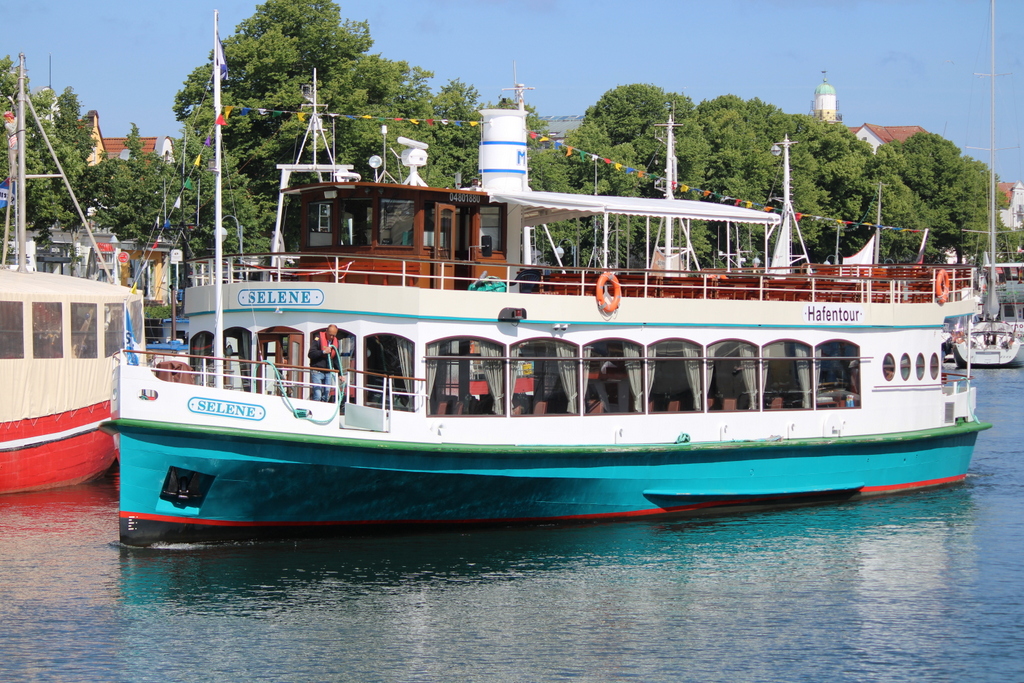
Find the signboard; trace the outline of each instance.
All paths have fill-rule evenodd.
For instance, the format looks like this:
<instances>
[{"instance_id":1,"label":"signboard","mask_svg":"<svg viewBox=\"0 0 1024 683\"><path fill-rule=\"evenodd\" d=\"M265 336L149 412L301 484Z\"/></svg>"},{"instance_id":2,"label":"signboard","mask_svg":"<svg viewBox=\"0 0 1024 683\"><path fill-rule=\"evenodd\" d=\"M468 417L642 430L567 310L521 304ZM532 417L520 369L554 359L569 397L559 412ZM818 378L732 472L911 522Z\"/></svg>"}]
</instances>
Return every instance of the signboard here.
<instances>
[{"instance_id":1,"label":"signboard","mask_svg":"<svg viewBox=\"0 0 1024 683\"><path fill-rule=\"evenodd\" d=\"M324 292L318 289L262 288L260 289L243 289L238 292L237 301L240 306L320 306L324 301Z\"/></svg>"},{"instance_id":2,"label":"signboard","mask_svg":"<svg viewBox=\"0 0 1024 683\"><path fill-rule=\"evenodd\" d=\"M264 408L258 405L231 401L226 401L194 397L189 399L187 406L190 411L195 413L223 417L228 417L247 420L259 421L264 419L266 413Z\"/></svg>"},{"instance_id":3,"label":"signboard","mask_svg":"<svg viewBox=\"0 0 1024 683\"><path fill-rule=\"evenodd\" d=\"M819 303L809 303L804 306L803 322L809 324L839 325L862 324L866 322L865 314L862 306L857 304Z\"/></svg>"},{"instance_id":4,"label":"signboard","mask_svg":"<svg viewBox=\"0 0 1024 683\"><path fill-rule=\"evenodd\" d=\"M182 262L183 258L183 253L181 249L172 249L170 252L170 263L174 264L178 264Z\"/></svg>"},{"instance_id":5,"label":"signboard","mask_svg":"<svg viewBox=\"0 0 1024 683\"><path fill-rule=\"evenodd\" d=\"M122 251L118 253L117 258L118 262L122 264L127 264L129 261L129 253Z\"/></svg>"}]
</instances>

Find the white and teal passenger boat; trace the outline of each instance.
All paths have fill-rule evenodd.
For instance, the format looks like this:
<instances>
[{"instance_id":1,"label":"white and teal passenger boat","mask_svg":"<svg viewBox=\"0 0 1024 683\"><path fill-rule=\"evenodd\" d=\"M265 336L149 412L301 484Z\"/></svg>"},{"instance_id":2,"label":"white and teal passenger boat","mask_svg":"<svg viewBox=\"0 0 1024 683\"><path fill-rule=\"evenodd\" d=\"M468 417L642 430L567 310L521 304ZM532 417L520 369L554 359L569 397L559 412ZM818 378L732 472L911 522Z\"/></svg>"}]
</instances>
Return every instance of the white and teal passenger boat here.
<instances>
[{"instance_id":1,"label":"white and teal passenger boat","mask_svg":"<svg viewBox=\"0 0 1024 683\"><path fill-rule=\"evenodd\" d=\"M483 111L480 189L423 187L414 172L403 184L366 182L340 166L324 181L285 189L303 207L302 251L269 255L260 267L236 259L219 278L215 259L184 299L192 336L189 359L135 353L138 363L121 362L109 429L121 435L120 539L127 544L349 533L412 527L582 521L703 514L858 498L960 482L967 472L978 431L988 427L973 416L975 394L966 378L941 371L942 319L974 309L971 269L945 266L807 266L765 269L683 270L671 235L685 235L691 220L760 224L778 230L778 214L704 202L530 192L526 180L526 135L523 110ZM609 225L609 216L649 217L668 225L655 268L575 268L532 264L534 226L585 215ZM329 325L337 325L343 363L329 402L313 401L306 352Z\"/></svg>"}]
</instances>

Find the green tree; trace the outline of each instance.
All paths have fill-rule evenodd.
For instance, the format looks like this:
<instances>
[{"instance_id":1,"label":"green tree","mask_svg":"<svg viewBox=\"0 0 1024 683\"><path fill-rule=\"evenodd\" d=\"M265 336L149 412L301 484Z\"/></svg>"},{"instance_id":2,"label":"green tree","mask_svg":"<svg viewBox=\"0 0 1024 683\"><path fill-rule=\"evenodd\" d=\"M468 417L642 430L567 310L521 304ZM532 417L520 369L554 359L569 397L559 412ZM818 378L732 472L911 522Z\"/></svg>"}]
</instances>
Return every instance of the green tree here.
<instances>
[{"instance_id":1,"label":"green tree","mask_svg":"<svg viewBox=\"0 0 1024 683\"><path fill-rule=\"evenodd\" d=\"M426 83L432 74L417 67L369 53L372 44L367 23L342 20L339 5L329 0L267 0L223 42L229 75L222 88L222 104L234 107L223 130L225 156L236 159L239 174L245 176L261 234L269 235L273 228L278 178L276 164L295 162L297 141L301 141L307 122L298 115L257 115L257 109L281 112L310 111L309 102L303 97L302 86L312 83L315 68L318 100L327 112L348 114L425 119L431 116L434 100ZM212 63L195 68L175 98L174 113L186 126L186 135L201 140L215 131L211 89ZM332 119L324 121L337 161L355 163L359 172L369 172L362 165L370 155L381 152L380 128L368 122ZM414 138L425 128L409 123L389 124L389 137L404 135ZM292 236L296 227L292 210ZM249 108L248 115L241 115L244 108Z\"/></svg>"},{"instance_id":2,"label":"green tree","mask_svg":"<svg viewBox=\"0 0 1024 683\"><path fill-rule=\"evenodd\" d=\"M156 153L144 153L137 126L133 124L126 140L127 158L118 157L102 160L87 170L87 181L90 191L90 206L95 209L97 224L110 229L122 240L151 242L159 233L176 196L179 180L175 167L167 163Z\"/></svg>"},{"instance_id":3,"label":"green tree","mask_svg":"<svg viewBox=\"0 0 1024 683\"><path fill-rule=\"evenodd\" d=\"M38 118L38 122L28 107L25 113L26 131L26 171L28 175L57 173L57 167L39 130L40 126L45 130L71 186L81 195L82 179L92 147L90 135L80 124L80 106L76 93L69 87L59 94L47 87L29 96ZM26 224L29 231L36 231L37 239L44 243L49 242L51 229L72 228L81 225L81 221L63 181L59 178L30 179L26 184ZM0 92L9 102L17 100L17 74L13 72L14 62L8 56L0 60ZM6 146L9 156L8 169L12 176L15 170L15 151ZM32 90L26 78L26 91ZM11 125L8 134L16 132Z\"/></svg>"}]
</instances>

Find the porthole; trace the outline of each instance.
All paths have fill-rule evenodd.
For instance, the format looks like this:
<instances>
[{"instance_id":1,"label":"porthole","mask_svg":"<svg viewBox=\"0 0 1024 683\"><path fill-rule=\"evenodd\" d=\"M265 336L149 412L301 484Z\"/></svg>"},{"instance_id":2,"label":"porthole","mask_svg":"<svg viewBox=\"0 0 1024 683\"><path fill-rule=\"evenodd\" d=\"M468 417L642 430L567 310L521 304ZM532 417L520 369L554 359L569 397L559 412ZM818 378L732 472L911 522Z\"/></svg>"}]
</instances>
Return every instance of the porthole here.
<instances>
[{"instance_id":1,"label":"porthole","mask_svg":"<svg viewBox=\"0 0 1024 683\"><path fill-rule=\"evenodd\" d=\"M885 380L890 381L895 377L895 359L891 353L885 355L882 365L882 370Z\"/></svg>"},{"instance_id":2,"label":"porthole","mask_svg":"<svg viewBox=\"0 0 1024 683\"><path fill-rule=\"evenodd\" d=\"M901 357L900 364L900 370L901 376L903 380L909 380L911 373L911 360L908 354L904 353Z\"/></svg>"},{"instance_id":3,"label":"porthole","mask_svg":"<svg viewBox=\"0 0 1024 683\"><path fill-rule=\"evenodd\" d=\"M939 357L937 353L933 353L931 357L930 364L930 368L931 378L934 380L938 379L939 373L941 368L940 361Z\"/></svg>"},{"instance_id":4,"label":"porthole","mask_svg":"<svg viewBox=\"0 0 1024 683\"><path fill-rule=\"evenodd\" d=\"M919 353L916 358L915 366L917 379L922 380L925 374L925 359L923 354Z\"/></svg>"}]
</instances>

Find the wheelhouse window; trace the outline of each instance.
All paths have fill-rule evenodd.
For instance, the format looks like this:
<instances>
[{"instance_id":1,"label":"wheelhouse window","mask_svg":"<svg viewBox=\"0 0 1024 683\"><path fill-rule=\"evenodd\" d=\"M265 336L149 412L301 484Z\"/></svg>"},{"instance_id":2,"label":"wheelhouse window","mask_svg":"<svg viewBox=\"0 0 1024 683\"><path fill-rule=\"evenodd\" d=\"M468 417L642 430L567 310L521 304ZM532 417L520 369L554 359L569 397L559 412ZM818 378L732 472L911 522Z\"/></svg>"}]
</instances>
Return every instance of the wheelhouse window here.
<instances>
[{"instance_id":1,"label":"wheelhouse window","mask_svg":"<svg viewBox=\"0 0 1024 683\"><path fill-rule=\"evenodd\" d=\"M24 357L24 310L22 301L0 301L0 359L20 359Z\"/></svg>"},{"instance_id":2,"label":"wheelhouse window","mask_svg":"<svg viewBox=\"0 0 1024 683\"><path fill-rule=\"evenodd\" d=\"M33 358L63 358L63 335L62 302L33 302L32 306Z\"/></svg>"},{"instance_id":3,"label":"wheelhouse window","mask_svg":"<svg viewBox=\"0 0 1024 683\"><path fill-rule=\"evenodd\" d=\"M97 305L92 303L74 303L70 303L71 309L72 341L72 357L77 358L97 358L98 332Z\"/></svg>"},{"instance_id":4,"label":"wheelhouse window","mask_svg":"<svg viewBox=\"0 0 1024 683\"><path fill-rule=\"evenodd\" d=\"M815 350L817 369L816 392L816 404L818 408L828 409L833 408L861 408L861 394L859 346L846 341L835 340L819 344ZM909 374L909 357L907 357L907 369Z\"/></svg>"},{"instance_id":5,"label":"wheelhouse window","mask_svg":"<svg viewBox=\"0 0 1024 683\"><path fill-rule=\"evenodd\" d=\"M351 198L340 201L338 246L370 246L372 242L373 216L372 199L364 198Z\"/></svg>"},{"instance_id":6,"label":"wheelhouse window","mask_svg":"<svg viewBox=\"0 0 1024 683\"><path fill-rule=\"evenodd\" d=\"M413 246L415 205L413 200L381 198L380 203L381 218L379 229L379 245Z\"/></svg>"},{"instance_id":7,"label":"wheelhouse window","mask_svg":"<svg viewBox=\"0 0 1024 683\"><path fill-rule=\"evenodd\" d=\"M512 415L562 415L579 413L578 368L578 346L565 341L553 339L538 339L521 342L513 346L511 355Z\"/></svg>"},{"instance_id":8,"label":"wheelhouse window","mask_svg":"<svg viewBox=\"0 0 1024 683\"><path fill-rule=\"evenodd\" d=\"M123 347L125 339L124 318L124 308L122 303L104 303L104 353L105 357L111 357Z\"/></svg>"},{"instance_id":9,"label":"wheelhouse window","mask_svg":"<svg viewBox=\"0 0 1024 683\"><path fill-rule=\"evenodd\" d=\"M584 346L583 390L585 414L624 413L642 413L644 396L642 366L642 346L622 339L611 339L596 342Z\"/></svg>"},{"instance_id":10,"label":"wheelhouse window","mask_svg":"<svg viewBox=\"0 0 1024 683\"><path fill-rule=\"evenodd\" d=\"M332 246L332 204L329 200L322 202L310 202L307 206L307 245L311 247Z\"/></svg>"},{"instance_id":11,"label":"wheelhouse window","mask_svg":"<svg viewBox=\"0 0 1024 683\"><path fill-rule=\"evenodd\" d=\"M396 410L415 411L413 371L414 345L412 341L397 335L380 334L367 336L365 340L365 351L366 389L363 402L369 406L389 408L393 405ZM391 395L386 397L389 378Z\"/></svg>"},{"instance_id":12,"label":"wheelhouse window","mask_svg":"<svg viewBox=\"0 0 1024 683\"><path fill-rule=\"evenodd\" d=\"M464 337L431 342L427 347L427 390L429 394L428 415L505 415L505 377L504 346L488 340Z\"/></svg>"},{"instance_id":13,"label":"wheelhouse window","mask_svg":"<svg viewBox=\"0 0 1024 683\"><path fill-rule=\"evenodd\" d=\"M649 346L647 370L648 405L651 413L698 412L703 410L703 395L701 365L701 346L685 340L665 340Z\"/></svg>"},{"instance_id":14,"label":"wheelhouse window","mask_svg":"<svg viewBox=\"0 0 1024 683\"><path fill-rule=\"evenodd\" d=\"M479 209L480 221L480 231L481 247L484 254L489 248L497 251L503 251L501 207L495 206L484 206Z\"/></svg>"},{"instance_id":15,"label":"wheelhouse window","mask_svg":"<svg viewBox=\"0 0 1024 683\"><path fill-rule=\"evenodd\" d=\"M765 410L779 410L808 409L812 408L811 362L811 347L800 342L788 340L767 344L763 349L764 363L764 382L763 386L764 406Z\"/></svg>"},{"instance_id":16,"label":"wheelhouse window","mask_svg":"<svg viewBox=\"0 0 1024 683\"><path fill-rule=\"evenodd\" d=\"M708 351L708 409L714 411L758 410L758 377L757 346L741 340L727 340L710 345Z\"/></svg>"}]
</instances>

